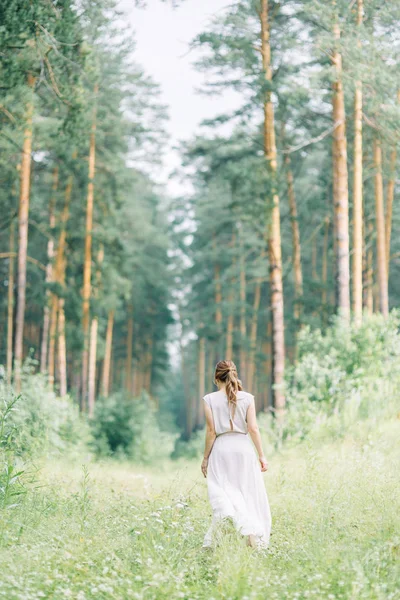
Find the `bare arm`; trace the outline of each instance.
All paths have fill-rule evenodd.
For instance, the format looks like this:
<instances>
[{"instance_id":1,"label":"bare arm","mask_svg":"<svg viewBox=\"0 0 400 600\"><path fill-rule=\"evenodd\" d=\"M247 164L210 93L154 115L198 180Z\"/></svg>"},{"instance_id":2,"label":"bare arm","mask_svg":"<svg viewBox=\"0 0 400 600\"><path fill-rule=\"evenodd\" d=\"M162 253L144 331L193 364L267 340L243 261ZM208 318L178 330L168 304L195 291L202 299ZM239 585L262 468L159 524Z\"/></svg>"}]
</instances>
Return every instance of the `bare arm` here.
<instances>
[{"instance_id":1,"label":"bare arm","mask_svg":"<svg viewBox=\"0 0 400 600\"><path fill-rule=\"evenodd\" d=\"M201 469L205 478L207 475L208 459L212 449L216 436L214 422L211 408L205 403L206 432L204 456Z\"/></svg>"},{"instance_id":2,"label":"bare arm","mask_svg":"<svg viewBox=\"0 0 400 600\"><path fill-rule=\"evenodd\" d=\"M261 469L264 473L268 468L268 463L263 451L262 444L261 436L259 430L257 422L255 406L254 401L252 401L249 406L247 410L247 424L249 433L255 446L258 453L259 458L261 466Z\"/></svg>"}]
</instances>

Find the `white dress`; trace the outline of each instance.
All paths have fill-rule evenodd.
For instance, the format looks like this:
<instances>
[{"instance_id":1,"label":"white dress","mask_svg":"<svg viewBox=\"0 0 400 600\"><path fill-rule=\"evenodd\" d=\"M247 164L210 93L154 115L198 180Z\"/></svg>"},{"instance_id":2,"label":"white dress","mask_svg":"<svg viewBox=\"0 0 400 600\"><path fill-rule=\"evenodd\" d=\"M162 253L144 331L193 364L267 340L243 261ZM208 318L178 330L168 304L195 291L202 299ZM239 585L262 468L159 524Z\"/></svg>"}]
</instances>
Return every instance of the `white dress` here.
<instances>
[{"instance_id":1,"label":"white dress","mask_svg":"<svg viewBox=\"0 0 400 600\"><path fill-rule=\"evenodd\" d=\"M217 437L212 448L208 463L207 478L208 494L213 513L212 522L204 538L203 547L212 546L213 533L217 522L227 517L231 517L236 528L243 535L255 535L257 546L266 548L269 542L272 521L268 498L264 483L259 461L248 433L247 424L247 409L254 400L254 396L244 391L237 392L237 405L234 417L230 415L226 393L221 391L205 395L203 399L211 407ZM231 429L230 416L232 420L233 429Z\"/></svg>"}]
</instances>

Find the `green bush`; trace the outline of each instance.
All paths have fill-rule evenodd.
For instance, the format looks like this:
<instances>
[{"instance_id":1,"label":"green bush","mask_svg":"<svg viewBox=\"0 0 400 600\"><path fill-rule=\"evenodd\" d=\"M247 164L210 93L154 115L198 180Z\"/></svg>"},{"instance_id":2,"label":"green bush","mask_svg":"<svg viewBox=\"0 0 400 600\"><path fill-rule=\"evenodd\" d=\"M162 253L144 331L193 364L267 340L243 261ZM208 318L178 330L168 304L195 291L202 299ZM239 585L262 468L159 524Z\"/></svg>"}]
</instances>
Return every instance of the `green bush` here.
<instances>
[{"instance_id":1,"label":"green bush","mask_svg":"<svg viewBox=\"0 0 400 600\"><path fill-rule=\"evenodd\" d=\"M60 399L48 385L44 375L32 373L31 365L25 364L24 369L21 396L10 415L9 422L13 427L13 449L16 455L35 458L44 454L82 454L87 448L90 437L90 430L85 420L79 413L79 408L68 395ZM13 397L13 390L4 382L0 382L0 398L4 402L9 402Z\"/></svg>"},{"instance_id":2,"label":"green bush","mask_svg":"<svg viewBox=\"0 0 400 600\"><path fill-rule=\"evenodd\" d=\"M358 326L354 322L350 326L337 318L323 334L319 329L312 331L306 327L298 335L298 359L295 365L287 369L286 382L286 393L288 409L283 438L295 440L303 439L311 433L341 435L358 420L373 417L377 418L398 410L400 392L400 349L399 316L395 310L386 321L381 315L365 316L362 324Z\"/></svg>"},{"instance_id":3,"label":"green bush","mask_svg":"<svg viewBox=\"0 0 400 600\"><path fill-rule=\"evenodd\" d=\"M204 451L205 437L204 430L196 430L191 436L189 440L186 440L181 437L177 438L175 444L171 457L174 460L181 458L192 459L199 459Z\"/></svg>"},{"instance_id":4,"label":"green bush","mask_svg":"<svg viewBox=\"0 0 400 600\"><path fill-rule=\"evenodd\" d=\"M357 325L353 322L349 325L339 318L334 318L330 327L323 331L305 326L298 334L296 365L286 366L285 392L287 403L287 411L283 429L279 430L272 413L259 413L258 420L265 451L269 456L283 441L287 444L296 444L303 440L335 438L342 437L360 421L371 418L371 428L376 421L397 414L400 409L400 320L398 311L393 311L387 319L377 314L364 316L362 324ZM204 445L204 431L195 431L188 442L181 437L177 439L171 458L200 458Z\"/></svg>"},{"instance_id":5,"label":"green bush","mask_svg":"<svg viewBox=\"0 0 400 600\"><path fill-rule=\"evenodd\" d=\"M137 462L150 463L160 458L167 458L172 450L173 442L173 436L160 430L155 410L149 397L144 391L139 398L133 398L120 391L107 398L100 399L96 402L94 417L91 424L93 436L92 446L97 456L111 456L132 459Z\"/></svg>"},{"instance_id":6,"label":"green bush","mask_svg":"<svg viewBox=\"0 0 400 600\"><path fill-rule=\"evenodd\" d=\"M88 447L90 431L85 421L80 415L77 407L69 397L59 398L49 387L44 377L39 374L33 374L33 361L27 361L24 365L22 376L22 392L19 396L15 395L12 388L4 380L0 381L0 509L8 509L17 507L29 488L29 485L35 482L35 470L27 466L32 460L47 454L52 455L68 454L71 459L76 453L80 456Z\"/></svg>"},{"instance_id":7,"label":"green bush","mask_svg":"<svg viewBox=\"0 0 400 600\"><path fill-rule=\"evenodd\" d=\"M15 449L14 438L16 431L15 426L11 423L12 419L12 414L15 410L19 397L14 396L9 398L4 399L0 408L0 505L0 509L13 508L19 505L21 499L26 491L23 480L24 470L20 468L18 461L15 456Z\"/></svg>"}]
</instances>

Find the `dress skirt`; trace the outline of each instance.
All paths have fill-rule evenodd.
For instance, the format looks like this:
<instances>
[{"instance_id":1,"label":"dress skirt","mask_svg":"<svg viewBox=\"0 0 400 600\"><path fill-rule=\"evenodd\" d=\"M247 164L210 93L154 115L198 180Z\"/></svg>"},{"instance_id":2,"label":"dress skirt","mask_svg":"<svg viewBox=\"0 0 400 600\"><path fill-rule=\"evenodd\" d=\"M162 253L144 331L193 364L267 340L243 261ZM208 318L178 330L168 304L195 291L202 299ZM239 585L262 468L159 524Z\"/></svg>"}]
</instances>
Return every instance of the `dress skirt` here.
<instances>
[{"instance_id":1,"label":"dress skirt","mask_svg":"<svg viewBox=\"0 0 400 600\"><path fill-rule=\"evenodd\" d=\"M269 542L272 521L269 503L259 462L248 434L229 432L217 436L210 455L208 464L207 477L208 494L213 514L211 525L204 538L203 547L212 545L213 532L218 521L227 517L231 517L236 528L242 535L255 535L257 546L266 548Z\"/></svg>"}]
</instances>

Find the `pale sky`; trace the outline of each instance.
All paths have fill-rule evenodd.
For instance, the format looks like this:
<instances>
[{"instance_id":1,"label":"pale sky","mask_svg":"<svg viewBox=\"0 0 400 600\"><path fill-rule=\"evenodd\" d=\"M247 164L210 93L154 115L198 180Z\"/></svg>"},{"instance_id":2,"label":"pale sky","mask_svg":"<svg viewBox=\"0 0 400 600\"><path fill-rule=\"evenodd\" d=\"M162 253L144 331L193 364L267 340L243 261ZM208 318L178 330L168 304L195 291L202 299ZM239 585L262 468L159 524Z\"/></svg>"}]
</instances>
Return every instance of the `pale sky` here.
<instances>
[{"instance_id":1,"label":"pale sky","mask_svg":"<svg viewBox=\"0 0 400 600\"><path fill-rule=\"evenodd\" d=\"M167 174L180 164L178 154L172 150L172 146L180 140L189 138L200 131L199 124L203 119L210 118L223 112L228 112L239 105L239 98L232 90L214 97L205 96L195 92L197 88L201 88L206 76L194 70L193 63L198 54L189 51L189 43L196 35L204 30L210 18L232 2L228 0L184 0L178 8L172 8L170 2L165 3L160 0L147 0L147 8L143 9L136 8L134 0L121 0L120 5L135 32L136 44L135 59L154 80L161 86L162 102L167 105L170 119L168 126L171 147L165 154L165 166L161 179L167 181ZM170 181L167 186L169 192L174 195L183 191L177 183Z\"/></svg>"}]
</instances>

